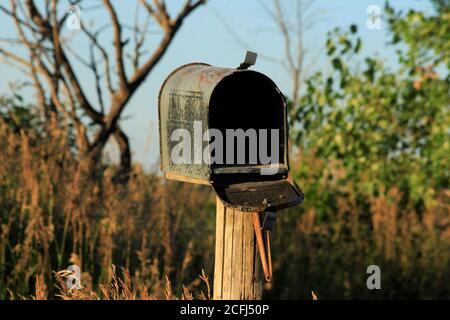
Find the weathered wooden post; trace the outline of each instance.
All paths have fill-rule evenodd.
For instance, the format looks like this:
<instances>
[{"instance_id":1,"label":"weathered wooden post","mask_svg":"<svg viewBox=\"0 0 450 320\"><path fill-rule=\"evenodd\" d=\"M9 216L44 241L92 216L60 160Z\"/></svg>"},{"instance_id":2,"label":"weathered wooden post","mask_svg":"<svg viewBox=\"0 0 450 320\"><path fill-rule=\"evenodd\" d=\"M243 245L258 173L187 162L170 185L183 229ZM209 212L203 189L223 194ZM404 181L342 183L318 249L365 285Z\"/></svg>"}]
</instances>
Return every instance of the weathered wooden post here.
<instances>
[{"instance_id":1,"label":"weathered wooden post","mask_svg":"<svg viewBox=\"0 0 450 320\"><path fill-rule=\"evenodd\" d=\"M269 235L278 210L298 204L302 201L303 195L290 176L288 156L288 133L286 103L284 97L270 78L258 72L247 70L256 60L256 54L248 52L245 61L236 69L214 67L201 63L187 64L173 71L162 85L159 96L159 114L161 166L167 179L210 185L217 195L214 285L214 299L261 299L262 279L272 281L272 270Z\"/></svg>"},{"instance_id":2,"label":"weathered wooden post","mask_svg":"<svg viewBox=\"0 0 450 320\"><path fill-rule=\"evenodd\" d=\"M218 197L216 203L216 235L215 258L213 298L217 300L231 299L238 300L257 300L261 298L262 290L262 278L260 274L259 261L253 224L252 215L247 212L232 209L225 207Z\"/></svg>"}]
</instances>

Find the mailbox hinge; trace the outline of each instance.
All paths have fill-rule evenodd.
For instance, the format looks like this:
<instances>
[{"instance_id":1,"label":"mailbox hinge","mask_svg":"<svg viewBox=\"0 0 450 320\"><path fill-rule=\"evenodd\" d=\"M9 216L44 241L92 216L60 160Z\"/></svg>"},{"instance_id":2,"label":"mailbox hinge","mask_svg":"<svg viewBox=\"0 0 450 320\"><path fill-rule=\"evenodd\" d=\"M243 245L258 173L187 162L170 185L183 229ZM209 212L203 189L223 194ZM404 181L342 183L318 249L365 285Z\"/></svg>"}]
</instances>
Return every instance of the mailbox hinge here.
<instances>
[{"instance_id":1,"label":"mailbox hinge","mask_svg":"<svg viewBox=\"0 0 450 320\"><path fill-rule=\"evenodd\" d=\"M254 212L252 217L254 226L258 249L260 256L262 264L264 275L267 282L271 281L273 273L272 270L272 266L270 246L270 231L272 231L274 223L276 219L276 212L272 211L265 211L261 213L262 217L262 224L260 218L260 213Z\"/></svg>"}]
</instances>

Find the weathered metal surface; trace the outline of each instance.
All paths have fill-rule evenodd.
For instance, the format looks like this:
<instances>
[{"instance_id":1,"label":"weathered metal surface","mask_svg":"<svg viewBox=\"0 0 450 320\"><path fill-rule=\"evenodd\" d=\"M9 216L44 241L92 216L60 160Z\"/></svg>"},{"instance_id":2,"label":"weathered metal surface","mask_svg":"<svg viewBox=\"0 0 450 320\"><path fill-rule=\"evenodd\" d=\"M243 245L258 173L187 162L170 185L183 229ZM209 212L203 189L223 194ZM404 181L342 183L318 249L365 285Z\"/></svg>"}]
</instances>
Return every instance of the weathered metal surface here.
<instances>
[{"instance_id":1,"label":"weathered metal surface","mask_svg":"<svg viewBox=\"0 0 450 320\"><path fill-rule=\"evenodd\" d=\"M213 169L213 174L217 175L224 174L260 174L262 168L263 169L269 169L271 165L255 165L251 166L224 166L218 167ZM278 168L277 168L279 176L286 175L288 172L288 166L283 164L278 164Z\"/></svg>"},{"instance_id":2,"label":"weathered metal surface","mask_svg":"<svg viewBox=\"0 0 450 320\"><path fill-rule=\"evenodd\" d=\"M288 146L288 134L286 104L283 95L272 81L264 75L255 71L219 68L200 63L193 63L178 68L169 75L161 87L158 104L159 114L161 168L168 178L185 181L209 183L223 202L228 206L243 211L263 211L269 207L276 210L296 205L303 200L302 192L289 177ZM171 140L173 132L178 129L186 129L195 142L194 122L201 125L202 133L213 126L211 118L222 120L219 129L230 128L265 128L270 129L274 126L281 130L279 169L276 174L268 176L261 175L260 170L265 166L260 163L239 165L211 165L203 161L203 152L210 142L201 140L200 147L191 146L191 163L175 164L171 158L171 151L180 142ZM261 105L274 107L261 109ZM233 107L234 112L229 112L228 107ZM193 159L202 159L197 164Z\"/></svg>"},{"instance_id":3,"label":"weathered metal surface","mask_svg":"<svg viewBox=\"0 0 450 320\"><path fill-rule=\"evenodd\" d=\"M171 172L195 178L210 181L210 166L204 163L200 164L174 164L171 158L171 150L176 142L171 142L171 136L174 130L182 128L187 129L193 137L193 125L194 121L201 121L203 131L209 128L208 120L209 102L211 94L218 83L226 76L237 71L233 69L215 68L207 64L195 63L180 67L170 74L164 83L160 91L159 98L160 143L161 161L161 169L165 172ZM193 150L192 157L198 156L199 149ZM207 142L203 142L200 153L207 144Z\"/></svg>"},{"instance_id":4,"label":"weathered metal surface","mask_svg":"<svg viewBox=\"0 0 450 320\"><path fill-rule=\"evenodd\" d=\"M278 210L297 205L303 201L303 194L298 187L287 180L283 179L282 180L266 181L254 181L230 184L215 184L213 181L213 186L220 199L226 203L229 207L248 212L261 212L269 209L274 210Z\"/></svg>"}]
</instances>

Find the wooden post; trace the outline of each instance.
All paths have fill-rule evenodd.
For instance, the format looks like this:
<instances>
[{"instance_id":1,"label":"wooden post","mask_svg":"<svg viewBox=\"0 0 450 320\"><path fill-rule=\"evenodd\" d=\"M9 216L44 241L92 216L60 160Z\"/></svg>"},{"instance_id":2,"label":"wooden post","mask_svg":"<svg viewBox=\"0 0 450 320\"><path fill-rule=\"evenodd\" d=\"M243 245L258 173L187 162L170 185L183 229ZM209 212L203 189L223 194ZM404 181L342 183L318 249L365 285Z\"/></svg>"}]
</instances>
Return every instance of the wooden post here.
<instances>
[{"instance_id":1,"label":"wooden post","mask_svg":"<svg viewBox=\"0 0 450 320\"><path fill-rule=\"evenodd\" d=\"M258 255L252 218L252 214L248 212L243 212L225 207L220 200L216 197L216 238L215 261L213 299L218 300L228 300L232 299L241 300L256 300L261 299L262 291L262 283L260 275L260 259Z\"/></svg>"}]
</instances>

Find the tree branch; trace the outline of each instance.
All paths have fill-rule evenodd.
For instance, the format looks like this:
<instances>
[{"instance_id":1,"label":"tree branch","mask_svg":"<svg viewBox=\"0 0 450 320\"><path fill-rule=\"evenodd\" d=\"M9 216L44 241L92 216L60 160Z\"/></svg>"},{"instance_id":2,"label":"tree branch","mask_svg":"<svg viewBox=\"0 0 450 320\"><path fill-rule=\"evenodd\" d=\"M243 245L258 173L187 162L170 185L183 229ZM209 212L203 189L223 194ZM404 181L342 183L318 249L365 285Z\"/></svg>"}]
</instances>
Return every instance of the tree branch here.
<instances>
[{"instance_id":1,"label":"tree branch","mask_svg":"<svg viewBox=\"0 0 450 320\"><path fill-rule=\"evenodd\" d=\"M32 0L26 0L26 4L28 11L28 13L33 21L41 28L41 33L54 44L55 58L55 70L60 68L60 64L65 70L68 78L74 90L80 105L89 116L97 123L101 123L103 119L103 115L94 109L90 103L81 87L80 83L74 72L72 67L60 43L59 36L59 25L51 26L50 22L42 16ZM12 4L15 1L11 0Z\"/></svg>"},{"instance_id":2,"label":"tree branch","mask_svg":"<svg viewBox=\"0 0 450 320\"><path fill-rule=\"evenodd\" d=\"M128 91L128 81L126 75L124 64L123 55L123 47L125 43L121 41L121 36L122 28L121 26L115 10L114 9L109 0L102 0L109 13L111 18L114 32L114 40L115 56L116 56L115 60L118 73L119 77L120 87L122 91Z\"/></svg>"},{"instance_id":3,"label":"tree branch","mask_svg":"<svg viewBox=\"0 0 450 320\"><path fill-rule=\"evenodd\" d=\"M113 89L110 71L111 67L110 66L110 62L109 57L106 51L103 46L101 46L98 40L98 37L99 33L104 29L102 28L101 28L94 33L95 34L90 33L83 23L81 23L81 27L86 36L90 39L91 43L99 50L103 58L104 64L104 70L107 87L111 96L113 96L115 92L114 87Z\"/></svg>"},{"instance_id":4,"label":"tree branch","mask_svg":"<svg viewBox=\"0 0 450 320\"><path fill-rule=\"evenodd\" d=\"M112 105L110 113L106 116L105 123L106 124L97 134L93 145L93 149L101 148L106 142L108 137L112 133L125 106L133 94L160 60L173 40L176 33L178 31L184 20L193 10L202 4L206 3L206 0L198 0L194 2L191 0L187 0L174 22L170 24L170 28L166 31L158 47L144 65L140 67L130 79L128 89L128 91L119 95L115 95L115 100ZM165 6L161 5L160 10L165 10Z\"/></svg>"}]
</instances>

